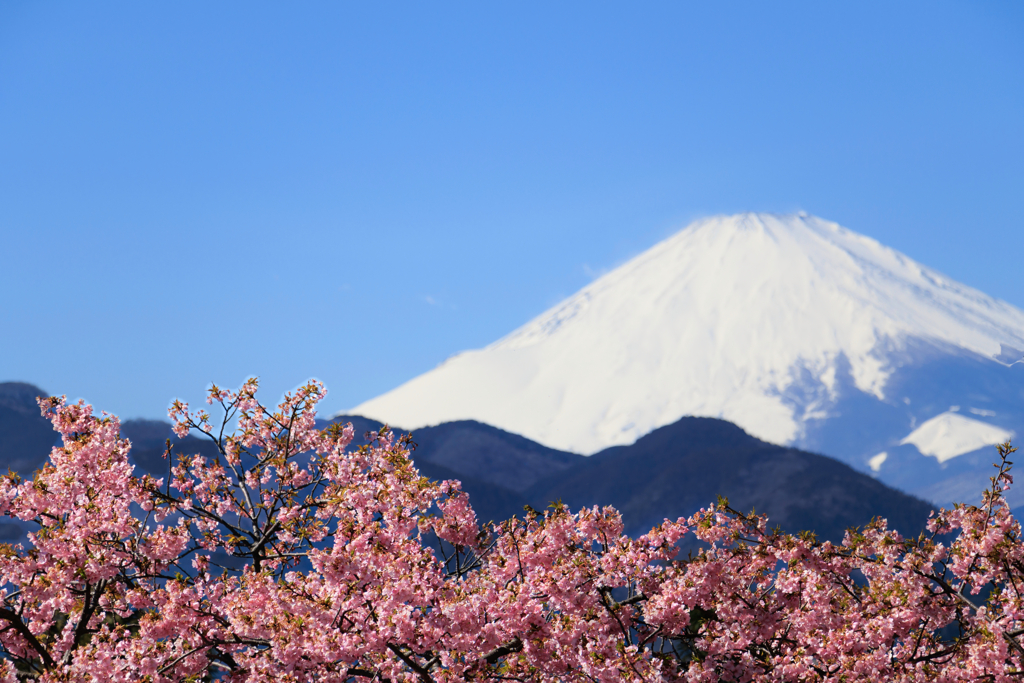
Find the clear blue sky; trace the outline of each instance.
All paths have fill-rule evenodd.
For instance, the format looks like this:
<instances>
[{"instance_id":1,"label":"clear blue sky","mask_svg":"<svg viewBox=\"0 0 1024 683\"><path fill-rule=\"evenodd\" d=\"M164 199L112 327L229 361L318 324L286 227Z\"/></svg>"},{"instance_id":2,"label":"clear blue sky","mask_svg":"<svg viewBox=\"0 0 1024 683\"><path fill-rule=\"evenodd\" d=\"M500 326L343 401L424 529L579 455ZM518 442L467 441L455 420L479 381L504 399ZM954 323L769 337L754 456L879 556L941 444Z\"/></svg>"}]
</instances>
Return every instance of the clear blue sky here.
<instances>
[{"instance_id":1,"label":"clear blue sky","mask_svg":"<svg viewBox=\"0 0 1024 683\"><path fill-rule=\"evenodd\" d=\"M700 215L739 211L808 211L868 235L985 292L1024 308L1024 3L696 3L504 3L7 2L0 14L0 380L27 380L124 416L161 417L173 396L196 401L209 381L236 387L249 373L261 376L271 400L312 375L328 383L331 411L350 407L431 368L451 354L491 342Z\"/></svg>"}]
</instances>

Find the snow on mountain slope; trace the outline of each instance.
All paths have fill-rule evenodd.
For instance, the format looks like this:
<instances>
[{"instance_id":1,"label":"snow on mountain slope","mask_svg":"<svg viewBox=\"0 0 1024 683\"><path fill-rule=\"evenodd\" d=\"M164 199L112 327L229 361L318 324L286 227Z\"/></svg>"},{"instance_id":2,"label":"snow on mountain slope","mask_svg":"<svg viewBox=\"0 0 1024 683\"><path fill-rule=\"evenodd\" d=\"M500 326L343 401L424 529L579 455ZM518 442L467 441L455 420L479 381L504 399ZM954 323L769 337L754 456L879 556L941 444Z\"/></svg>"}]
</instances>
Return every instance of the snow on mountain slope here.
<instances>
[{"instance_id":1,"label":"snow on mountain slope","mask_svg":"<svg viewBox=\"0 0 1024 683\"><path fill-rule=\"evenodd\" d=\"M953 411L948 411L926 421L900 442L901 445L909 443L915 445L922 454L933 456L941 463L963 454L974 451L987 445L1002 443L1013 438L1014 432L978 420L965 417Z\"/></svg>"},{"instance_id":2,"label":"snow on mountain slope","mask_svg":"<svg viewBox=\"0 0 1024 683\"><path fill-rule=\"evenodd\" d=\"M835 442L827 427L837 417L848 421L857 412L886 406L887 433L862 438L839 456L867 469L868 458L908 437L916 422L936 416L907 409L922 378L909 380L905 370L939 358L983 363L987 373L1019 360L1024 343L1024 311L954 281L869 238L813 216L744 214L700 220L587 286L568 299L487 348L457 354L433 370L348 411L411 428L460 419L476 419L554 447L589 454L611 445L626 444L684 415L721 417L765 440L811 448ZM991 420L991 406L981 401L972 406L981 423ZM893 409L913 412L894 417Z\"/></svg>"}]
</instances>

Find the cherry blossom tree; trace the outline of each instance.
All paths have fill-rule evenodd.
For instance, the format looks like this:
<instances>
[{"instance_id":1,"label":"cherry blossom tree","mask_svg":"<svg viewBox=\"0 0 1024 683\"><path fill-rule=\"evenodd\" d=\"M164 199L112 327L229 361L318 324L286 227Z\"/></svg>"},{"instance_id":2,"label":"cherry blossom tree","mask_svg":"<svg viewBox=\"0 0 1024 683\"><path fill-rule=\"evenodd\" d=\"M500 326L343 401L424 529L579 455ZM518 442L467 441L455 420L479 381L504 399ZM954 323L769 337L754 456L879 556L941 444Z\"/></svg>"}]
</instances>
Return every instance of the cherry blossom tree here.
<instances>
[{"instance_id":1,"label":"cherry blossom tree","mask_svg":"<svg viewBox=\"0 0 1024 683\"><path fill-rule=\"evenodd\" d=\"M236 392L211 387L208 401L219 409L217 417L177 401L170 410L176 434L208 437L219 455L211 459L167 445L167 477L135 476L117 418L54 397L40 403L62 438L46 465L28 482L11 474L0 480L0 512L35 525L27 546L0 547L0 679L51 681L439 682L446 681L1017 681L1024 678L1024 544L1003 495L1011 481L1008 443L998 449L1002 459L980 506L959 506L933 514L927 535L907 539L878 519L835 544L769 530L765 517L733 511L723 499L690 517L664 523L638 539L626 537L619 514L611 508L571 511L560 505L497 524L480 525L459 482L421 478L410 459L411 439L382 428L365 447L351 448L352 425L315 428L316 406L326 392L317 381L302 386L272 411L258 401L255 379ZM701 553L681 559L677 544L688 533L705 544Z\"/></svg>"}]
</instances>

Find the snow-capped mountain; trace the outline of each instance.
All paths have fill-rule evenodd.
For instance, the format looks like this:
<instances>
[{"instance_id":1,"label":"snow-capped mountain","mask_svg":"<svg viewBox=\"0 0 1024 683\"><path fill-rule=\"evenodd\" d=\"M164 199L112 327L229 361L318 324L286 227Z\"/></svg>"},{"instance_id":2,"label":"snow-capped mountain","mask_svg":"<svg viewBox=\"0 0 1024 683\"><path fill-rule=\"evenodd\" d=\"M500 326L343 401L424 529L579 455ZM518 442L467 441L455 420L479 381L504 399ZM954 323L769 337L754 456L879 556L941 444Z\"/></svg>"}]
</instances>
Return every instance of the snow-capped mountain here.
<instances>
[{"instance_id":1,"label":"snow-capped mountain","mask_svg":"<svg viewBox=\"0 0 1024 683\"><path fill-rule=\"evenodd\" d=\"M431 371L348 411L411 429L459 419L475 419L527 437L550 447L589 454L611 445L626 444L685 415L723 417L762 439L836 456L895 485L939 503L975 497L990 475L995 444L1023 431L1024 427L1024 311L956 282L867 237L813 216L745 214L700 220L590 284L571 297L487 348L457 354Z\"/></svg>"}]
</instances>

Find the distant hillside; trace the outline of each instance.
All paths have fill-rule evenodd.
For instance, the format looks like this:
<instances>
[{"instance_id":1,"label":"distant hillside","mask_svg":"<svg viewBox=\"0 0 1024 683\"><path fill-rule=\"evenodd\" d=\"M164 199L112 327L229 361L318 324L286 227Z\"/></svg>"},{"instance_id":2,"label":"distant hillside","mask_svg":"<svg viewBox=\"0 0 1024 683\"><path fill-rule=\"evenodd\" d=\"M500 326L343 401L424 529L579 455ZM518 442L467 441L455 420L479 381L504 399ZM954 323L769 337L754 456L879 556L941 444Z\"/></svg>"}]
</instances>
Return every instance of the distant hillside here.
<instances>
[{"instance_id":1,"label":"distant hillside","mask_svg":"<svg viewBox=\"0 0 1024 683\"><path fill-rule=\"evenodd\" d=\"M717 494L727 497L732 507L744 513L753 509L769 516L770 524L791 532L812 530L821 538L839 541L849 526L862 526L878 515L905 534L920 533L933 506L889 487L836 460L800 450L773 445L754 438L732 423L717 419L688 417L656 430L630 446L611 447L592 456L572 470L541 480L525 493L537 507L559 499L573 509L595 505L614 505L623 515L628 534L640 534L666 519L689 515L715 501Z\"/></svg>"},{"instance_id":2,"label":"distant hillside","mask_svg":"<svg viewBox=\"0 0 1024 683\"><path fill-rule=\"evenodd\" d=\"M847 527L865 525L873 516L882 516L907 535L921 531L932 505L890 488L834 459L760 441L729 422L710 418L684 418L649 434L632 445L613 447L587 457L552 449L515 434L476 421L458 421L415 430L413 459L423 475L435 479L460 479L481 521L496 521L523 514L524 504L540 509L559 499L575 510L595 505L613 505L623 513L628 534L641 534L664 519L688 515L723 495L741 512L755 508L787 531L813 530L822 538L839 540ZM0 383L0 463L28 475L44 461L57 436L35 406L33 398L46 393L27 383ZM175 439L167 421L127 420L122 425L123 432L132 442L131 460L143 471L166 477L168 463L163 457L166 439L171 437L177 452L216 454L210 440L195 438ZM339 416L333 421L353 423L357 445L365 442L364 435L381 427L381 423L358 416ZM2 527L0 536L21 534L15 529Z\"/></svg>"},{"instance_id":3,"label":"distant hillside","mask_svg":"<svg viewBox=\"0 0 1024 683\"><path fill-rule=\"evenodd\" d=\"M566 454L576 459L580 456L553 451L553 465L544 461L543 454L550 450L526 439L480 423L455 423L416 431L413 438L417 446L413 454L414 462L422 475L436 481L451 479L459 480L468 494L480 522L500 521L521 513L529 500L519 492L527 487L522 482L534 483L539 477L537 473L547 474L560 468ZM352 423L355 435L353 447L366 443L365 433L381 429L382 423L358 416L338 416L330 422ZM317 422L326 425L326 420Z\"/></svg>"},{"instance_id":4,"label":"distant hillside","mask_svg":"<svg viewBox=\"0 0 1024 683\"><path fill-rule=\"evenodd\" d=\"M23 475L29 475L45 462L58 435L53 431L51 423L42 416L35 398L49 396L47 392L34 385L22 382L2 382L0 386L0 467L9 468Z\"/></svg>"},{"instance_id":5,"label":"distant hillside","mask_svg":"<svg viewBox=\"0 0 1024 683\"><path fill-rule=\"evenodd\" d=\"M492 483L506 489L522 493L541 479L566 470L586 460L583 456L549 448L518 435L475 421L457 421L415 430L414 439L416 446L413 456L418 465L428 462L479 481ZM362 438L366 432L379 430L383 423L358 416L341 415L334 418L330 422L352 423L357 444L365 442Z\"/></svg>"},{"instance_id":6,"label":"distant hillside","mask_svg":"<svg viewBox=\"0 0 1024 683\"><path fill-rule=\"evenodd\" d=\"M35 398L50 395L37 386L22 382L2 382L0 386L0 472L9 469L28 477L45 462L57 438L50 422L42 416ZM0 523L0 542L17 542L23 539L28 525L12 520L3 519Z\"/></svg>"},{"instance_id":7,"label":"distant hillside","mask_svg":"<svg viewBox=\"0 0 1024 683\"><path fill-rule=\"evenodd\" d=\"M481 519L499 519L522 514L523 500L539 510L558 499L574 510L595 505L614 505L623 515L628 534L642 534L664 519L689 515L723 495L741 512L755 511L769 515L772 524L791 532L811 530L824 539L839 541L848 527L864 525L878 515L907 536L922 531L932 505L889 487L832 458L771 444L752 437L734 424L713 418L684 418L646 436L630 446L612 447L589 457L553 450L509 432L474 421L451 422L414 431L414 459L424 475L433 476L429 470L443 463L464 485L479 513L481 504L498 515L479 514ZM381 423L361 417L339 416L337 422L352 421L357 435L379 428ZM519 495L499 502L491 486Z\"/></svg>"}]
</instances>

